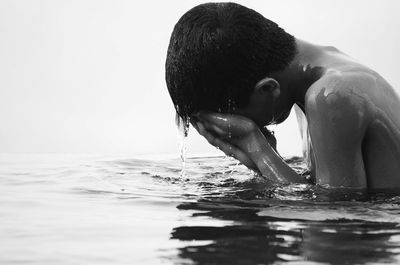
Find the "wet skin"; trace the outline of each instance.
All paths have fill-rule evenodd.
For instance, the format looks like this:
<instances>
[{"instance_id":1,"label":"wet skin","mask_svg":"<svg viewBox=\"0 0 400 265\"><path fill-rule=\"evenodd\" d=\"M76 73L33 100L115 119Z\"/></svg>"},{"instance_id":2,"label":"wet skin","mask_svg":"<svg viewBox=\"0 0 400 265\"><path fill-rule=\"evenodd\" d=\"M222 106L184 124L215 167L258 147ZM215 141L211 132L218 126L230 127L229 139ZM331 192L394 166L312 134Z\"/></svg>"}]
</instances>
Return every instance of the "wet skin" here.
<instances>
[{"instance_id":1,"label":"wet skin","mask_svg":"<svg viewBox=\"0 0 400 265\"><path fill-rule=\"evenodd\" d=\"M346 65L328 71L324 77L310 87L306 95L305 111L308 123L315 161L315 167L319 183L334 186L380 188L400 188L400 179L397 175L400 171L400 121L399 117L400 111L400 103L398 97L388 83L375 72L360 66L350 66Z\"/></svg>"},{"instance_id":2,"label":"wet skin","mask_svg":"<svg viewBox=\"0 0 400 265\"><path fill-rule=\"evenodd\" d=\"M195 127L210 143L218 147L227 154L237 158L250 168L257 170L266 177L277 182L300 182L304 181L286 164L270 145L271 137L266 137L260 129L275 117L278 123L284 120L293 104L299 105L306 117L308 124L308 130L313 154L311 158L313 173L317 184L339 187L378 189L383 188L400 188L400 102L399 97L394 90L380 75L333 48L313 45L298 40L299 54L292 65L305 68L303 72L289 69L275 75L281 92L274 96L277 100L266 103L277 102L270 112L262 107L249 110L237 111L236 115L201 112L196 117ZM323 73L313 82L307 82L307 71L317 67L323 69ZM285 81L292 79L292 85L285 86ZM261 111L264 111L267 120L262 120ZM256 101L251 101L255 105L262 106ZM299 88L293 88L296 81Z\"/></svg>"}]
</instances>

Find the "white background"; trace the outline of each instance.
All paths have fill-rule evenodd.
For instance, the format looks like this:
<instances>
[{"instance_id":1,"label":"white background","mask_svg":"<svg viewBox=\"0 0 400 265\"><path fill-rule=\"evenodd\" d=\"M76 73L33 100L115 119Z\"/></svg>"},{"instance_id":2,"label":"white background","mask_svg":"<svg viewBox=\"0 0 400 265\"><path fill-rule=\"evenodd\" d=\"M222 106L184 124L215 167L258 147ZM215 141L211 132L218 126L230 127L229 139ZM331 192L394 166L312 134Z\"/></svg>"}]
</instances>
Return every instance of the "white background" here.
<instances>
[{"instance_id":1,"label":"white background","mask_svg":"<svg viewBox=\"0 0 400 265\"><path fill-rule=\"evenodd\" d=\"M174 122L174 110L166 89L164 67L167 47L173 27L182 14L203 1L126 1L106 0L36 1L0 0L0 153L32 152L47 153L178 153L179 143ZM282 26L285 30L299 38L323 45L332 45L376 70L396 88L400 88L400 71L398 64L400 57L400 1L394 0L367 1L363 0L323 1L322 0L268 1L236 1L254 9ZM288 122L277 129L279 151L285 155L300 154L300 140L295 119L292 115ZM217 152L192 130L189 141L188 154Z\"/></svg>"}]
</instances>

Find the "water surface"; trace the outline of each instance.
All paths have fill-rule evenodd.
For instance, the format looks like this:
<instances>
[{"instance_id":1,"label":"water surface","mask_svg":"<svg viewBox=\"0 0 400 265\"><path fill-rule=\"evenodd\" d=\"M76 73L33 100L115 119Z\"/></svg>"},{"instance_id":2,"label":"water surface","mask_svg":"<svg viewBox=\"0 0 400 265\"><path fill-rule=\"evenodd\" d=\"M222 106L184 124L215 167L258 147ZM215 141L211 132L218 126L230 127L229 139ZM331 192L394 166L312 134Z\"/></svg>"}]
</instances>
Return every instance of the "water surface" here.
<instances>
[{"instance_id":1,"label":"water surface","mask_svg":"<svg viewBox=\"0 0 400 265\"><path fill-rule=\"evenodd\" d=\"M278 264L282 263L299 264L398 264L400 260L400 197L395 193L382 192L368 193L351 190L331 190L309 185L272 186L267 180L253 174L233 160L217 157L189 158L186 162L186 170L182 175L180 159L141 158L127 157L60 155L0 155L0 237L2 242L0 250L0 264ZM304 166L299 159L290 159L289 164L300 173L304 173Z\"/></svg>"}]
</instances>

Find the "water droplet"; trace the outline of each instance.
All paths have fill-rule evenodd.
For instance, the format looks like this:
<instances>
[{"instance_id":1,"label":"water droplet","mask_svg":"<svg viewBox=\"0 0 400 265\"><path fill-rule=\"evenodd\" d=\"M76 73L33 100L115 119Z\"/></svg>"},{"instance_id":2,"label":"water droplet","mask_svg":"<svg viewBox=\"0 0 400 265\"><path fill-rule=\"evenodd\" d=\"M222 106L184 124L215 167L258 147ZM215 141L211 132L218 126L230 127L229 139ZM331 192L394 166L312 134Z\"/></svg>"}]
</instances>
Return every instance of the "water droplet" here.
<instances>
[{"instance_id":1,"label":"water droplet","mask_svg":"<svg viewBox=\"0 0 400 265\"><path fill-rule=\"evenodd\" d=\"M232 114L232 113L235 109L235 103L233 99L231 98L229 98L228 101L228 114ZM229 121L228 126L228 139L231 139L232 137L231 123Z\"/></svg>"},{"instance_id":2,"label":"water droplet","mask_svg":"<svg viewBox=\"0 0 400 265\"><path fill-rule=\"evenodd\" d=\"M180 156L182 163L181 177L184 177L186 172L186 166L187 146L187 138L189 131L190 117L183 118L177 114L175 119L178 131L178 133L180 137Z\"/></svg>"}]
</instances>

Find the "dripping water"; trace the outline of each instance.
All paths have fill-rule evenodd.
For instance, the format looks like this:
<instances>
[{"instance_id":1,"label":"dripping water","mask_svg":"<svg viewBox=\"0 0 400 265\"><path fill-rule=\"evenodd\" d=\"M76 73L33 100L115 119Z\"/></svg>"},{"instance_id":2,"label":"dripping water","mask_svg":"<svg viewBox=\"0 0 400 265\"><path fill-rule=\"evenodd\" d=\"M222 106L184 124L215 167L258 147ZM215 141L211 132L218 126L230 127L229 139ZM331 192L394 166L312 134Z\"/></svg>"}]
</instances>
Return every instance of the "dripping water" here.
<instances>
[{"instance_id":1,"label":"dripping water","mask_svg":"<svg viewBox=\"0 0 400 265\"><path fill-rule=\"evenodd\" d=\"M234 102L230 97L228 100L228 115L232 115L232 113L235 109ZM232 137L231 124L229 121L228 126L228 139L231 139Z\"/></svg>"},{"instance_id":2,"label":"dripping water","mask_svg":"<svg viewBox=\"0 0 400 265\"><path fill-rule=\"evenodd\" d=\"M176 113L175 121L177 126L178 131L178 135L180 139L180 156L182 164L181 177L185 177L186 166L187 146L187 138L189 131L190 117L183 118L178 115L178 113Z\"/></svg>"},{"instance_id":3,"label":"dripping water","mask_svg":"<svg viewBox=\"0 0 400 265\"><path fill-rule=\"evenodd\" d=\"M229 96L228 101L228 115L233 115L233 114L236 109L236 104L233 98ZM232 168L231 169L229 174L231 177L233 173L237 168L240 162L238 160L231 156L225 156L225 158L228 158L231 162L236 161L236 165ZM232 131L231 124L229 121L228 126L228 139L231 139L232 137Z\"/></svg>"}]
</instances>

